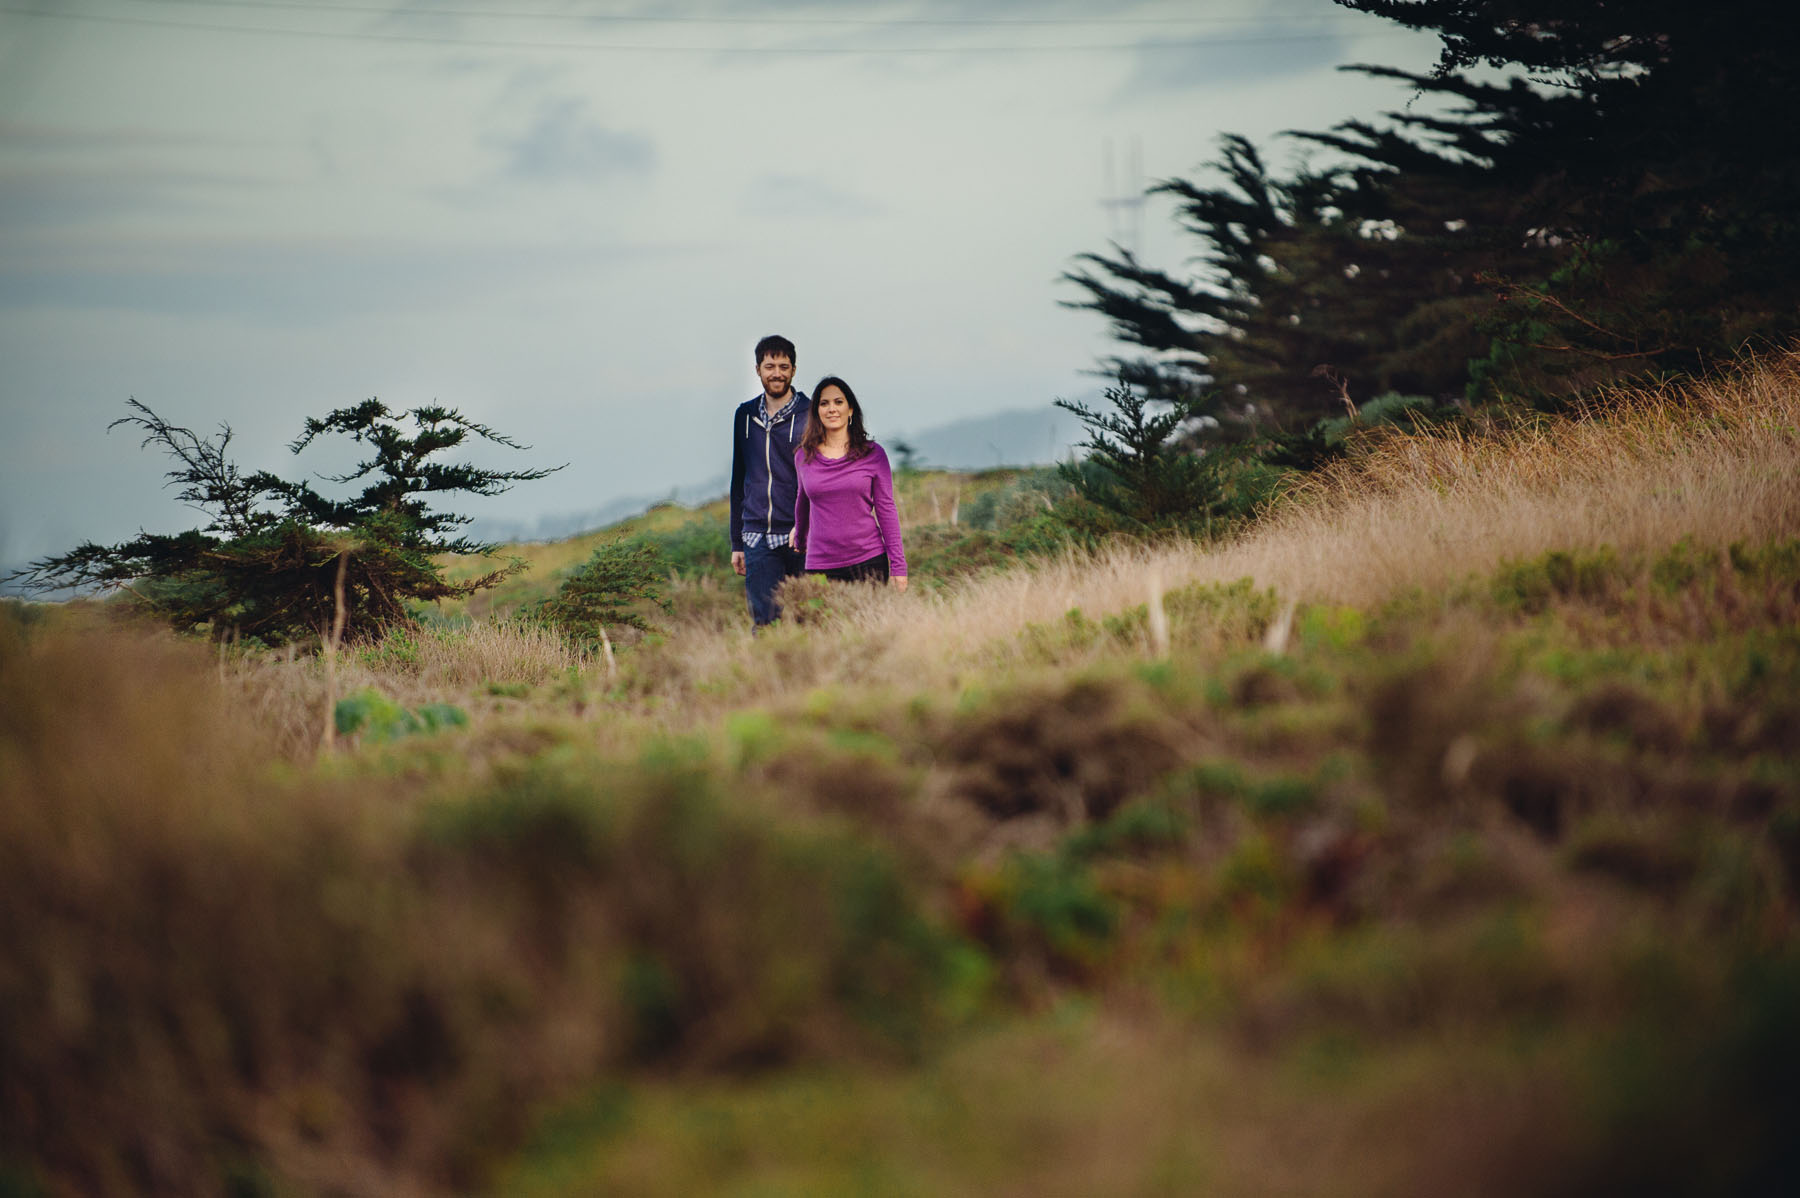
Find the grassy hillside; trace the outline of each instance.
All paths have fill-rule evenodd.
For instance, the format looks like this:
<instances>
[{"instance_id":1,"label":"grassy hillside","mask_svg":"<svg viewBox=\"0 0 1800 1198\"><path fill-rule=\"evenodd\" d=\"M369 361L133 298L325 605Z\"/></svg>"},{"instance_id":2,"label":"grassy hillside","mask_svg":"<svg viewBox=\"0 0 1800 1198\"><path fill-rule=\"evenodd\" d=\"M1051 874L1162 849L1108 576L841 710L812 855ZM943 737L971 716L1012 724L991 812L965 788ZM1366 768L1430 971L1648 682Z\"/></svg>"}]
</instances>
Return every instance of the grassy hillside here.
<instances>
[{"instance_id":1,"label":"grassy hillside","mask_svg":"<svg viewBox=\"0 0 1800 1198\"><path fill-rule=\"evenodd\" d=\"M1800 537L1800 360L1790 355L1688 391L1623 395L1581 417L1376 437L1227 543L1071 549L1010 561L959 548L909 593L795 585L786 624L753 638L731 583L696 570L661 633L597 660L530 626L463 612L332 661L212 651L85 610L14 609L0 634L0 1193L539 1194L1780 1193L1800 1175ZM959 486L1039 503L1013 480L924 476L904 496L909 538L926 547ZM526 588L581 560L592 541L545 546ZM661 509L621 535L723 518Z\"/></svg>"},{"instance_id":2,"label":"grassy hillside","mask_svg":"<svg viewBox=\"0 0 1800 1198\"><path fill-rule=\"evenodd\" d=\"M521 609L546 596L602 544L622 538L649 538L664 548L671 569L690 588L704 582L709 590L730 589L728 503L722 498L694 509L670 503L656 505L645 513L581 535L557 541L501 545L494 556L523 562L526 568L499 587L484 591L461 603L445 603L434 614L441 616L484 615ZM1004 490L1026 472L1007 468L971 473L924 470L901 472L896 479L896 504L905 536L957 525L962 506ZM472 578L493 568L488 559L467 559L448 562L447 574L453 578Z\"/></svg>"}]
</instances>

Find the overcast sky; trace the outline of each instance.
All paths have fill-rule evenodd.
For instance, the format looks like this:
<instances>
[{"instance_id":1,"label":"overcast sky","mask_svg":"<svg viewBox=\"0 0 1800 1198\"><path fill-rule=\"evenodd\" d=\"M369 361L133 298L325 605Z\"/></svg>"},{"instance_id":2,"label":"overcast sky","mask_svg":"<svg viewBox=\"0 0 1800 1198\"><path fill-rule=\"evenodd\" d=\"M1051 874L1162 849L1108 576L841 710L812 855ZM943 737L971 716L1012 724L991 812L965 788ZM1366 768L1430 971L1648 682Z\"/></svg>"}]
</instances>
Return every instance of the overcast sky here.
<instances>
[{"instance_id":1,"label":"overcast sky","mask_svg":"<svg viewBox=\"0 0 1800 1198\"><path fill-rule=\"evenodd\" d=\"M1128 191L1134 143L1146 181L1195 171L1226 131L1250 134L1283 166L1301 149L1266 138L1403 105L1403 90L1333 68L1358 60L1421 68L1435 60L1436 41L1319 0L921 0L887 3L559 0L276 3L272 0L0 0L0 562L199 524L161 484L167 462L109 424L134 396L172 422L209 433L229 421L238 464L298 477L336 464L327 455L286 453L304 418L377 396L394 408L441 401L534 447L480 455L491 466L571 465L501 497L456 505L484 519L525 521L713 478L727 467L729 409L756 391L750 349L761 334L780 331L798 342L800 384L837 372L856 386L877 439L1091 391L1094 360L1111 349L1099 317L1058 307L1071 258L1130 232L1101 200ZM1139 246L1149 260L1173 266L1191 252L1153 201Z\"/></svg>"}]
</instances>

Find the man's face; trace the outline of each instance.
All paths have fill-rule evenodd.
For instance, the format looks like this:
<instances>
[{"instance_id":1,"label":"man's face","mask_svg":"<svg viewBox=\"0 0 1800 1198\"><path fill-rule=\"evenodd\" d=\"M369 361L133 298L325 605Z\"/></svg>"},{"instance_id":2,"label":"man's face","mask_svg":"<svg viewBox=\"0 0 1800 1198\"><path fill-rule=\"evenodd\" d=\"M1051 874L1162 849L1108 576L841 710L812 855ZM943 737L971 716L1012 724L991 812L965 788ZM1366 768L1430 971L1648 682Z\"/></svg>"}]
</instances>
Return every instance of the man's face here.
<instances>
[{"instance_id":1,"label":"man's face","mask_svg":"<svg viewBox=\"0 0 1800 1198\"><path fill-rule=\"evenodd\" d=\"M767 397L776 403L784 402L789 396L794 369L793 361L786 354L772 354L763 356L758 365L758 374Z\"/></svg>"}]
</instances>

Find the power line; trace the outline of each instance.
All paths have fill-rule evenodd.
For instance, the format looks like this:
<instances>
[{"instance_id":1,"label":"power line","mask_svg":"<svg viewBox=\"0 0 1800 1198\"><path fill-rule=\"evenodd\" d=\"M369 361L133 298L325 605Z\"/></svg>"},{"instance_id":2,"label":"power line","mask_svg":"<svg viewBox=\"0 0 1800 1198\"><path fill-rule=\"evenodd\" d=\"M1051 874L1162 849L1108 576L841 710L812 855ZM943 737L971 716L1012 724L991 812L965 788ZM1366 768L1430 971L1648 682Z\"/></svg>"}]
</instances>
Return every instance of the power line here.
<instances>
[{"instance_id":1,"label":"power line","mask_svg":"<svg viewBox=\"0 0 1800 1198\"><path fill-rule=\"evenodd\" d=\"M1113 240L1123 245L1134 256L1141 252L1146 198L1143 180L1141 137L1133 136L1129 142L1123 176L1115 177L1113 144L1110 137L1104 140L1102 149L1104 192L1099 204L1108 214Z\"/></svg>"},{"instance_id":2,"label":"power line","mask_svg":"<svg viewBox=\"0 0 1800 1198\"><path fill-rule=\"evenodd\" d=\"M915 46L754 46L737 43L721 45L677 45L463 38L373 31L352 32L219 24L207 22L0 7L0 15L158 29L306 39L451 46L478 49L496 49L660 53L735 53L763 49L796 55L984 54L1071 54L1127 52L1335 40L1337 33L1294 33L1225 38L1161 39L1126 43L1002 44ZM1386 30L1387 37L1406 31Z\"/></svg>"},{"instance_id":3,"label":"power line","mask_svg":"<svg viewBox=\"0 0 1800 1198\"><path fill-rule=\"evenodd\" d=\"M453 8L400 8L376 5L311 3L301 0L151 0L157 4L220 8L245 12L260 10L351 13L397 18L493 18L570 22L586 24L687 25L986 28L1162 26L1182 25L1257 26L1253 18L1204 16L1012 17L843 17L782 15L740 16L689 14L642 15L638 14L527 11L508 9Z\"/></svg>"}]
</instances>

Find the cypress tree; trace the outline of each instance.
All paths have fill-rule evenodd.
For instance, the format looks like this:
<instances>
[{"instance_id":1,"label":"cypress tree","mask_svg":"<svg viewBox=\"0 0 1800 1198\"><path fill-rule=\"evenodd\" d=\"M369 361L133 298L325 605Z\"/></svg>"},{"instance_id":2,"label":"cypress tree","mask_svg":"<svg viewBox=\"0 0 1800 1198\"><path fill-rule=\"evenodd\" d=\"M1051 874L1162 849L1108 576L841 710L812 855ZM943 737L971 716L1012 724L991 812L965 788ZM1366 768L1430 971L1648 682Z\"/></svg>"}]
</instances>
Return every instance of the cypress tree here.
<instances>
[{"instance_id":1,"label":"cypress tree","mask_svg":"<svg viewBox=\"0 0 1800 1198\"><path fill-rule=\"evenodd\" d=\"M1526 398L1541 402L1631 376L1697 372L1753 343L1783 343L1800 330L1800 159L1771 136L1800 104L1800 74L1790 67L1800 20L1793 7L1734 0L1701 7L1669 0L1338 0L1443 37L1442 59L1422 75L1370 64L1348 68L1405 85L1409 103L1378 121L1348 120L1328 130L1287 134L1333 155L1332 164L1274 177L1245 138L1228 137L1208 181L1166 180L1156 190L1179 197L1182 225L1199 241L1199 274L1164 273L1122 252L1082 255L1066 278L1086 293L1069 306L1100 311L1138 355L1109 362L1154 394L1183 395L1211 387L1223 435L1252 431L1263 422L1292 429L1389 390L1446 399Z\"/></svg>"},{"instance_id":2,"label":"cypress tree","mask_svg":"<svg viewBox=\"0 0 1800 1198\"><path fill-rule=\"evenodd\" d=\"M291 482L264 471L246 475L227 457L231 429L211 439L170 423L134 399L127 402L134 413L112 423L142 429L144 447L159 446L176 464L166 475L181 500L210 514L207 526L173 535L146 534L112 547L87 542L68 553L39 559L14 576L36 590L83 588L120 591L130 603L183 631L205 631L216 637L255 637L270 645L327 634L342 620L341 633L353 641L410 621L408 604L464 596L496 584L524 566L511 562L472 579L451 582L437 558L446 554L492 556L496 546L453 534L469 517L432 510L426 497L447 493L496 494L521 481L537 480L562 467L506 471L436 460L474 438L517 449L523 446L449 408L430 404L397 416L375 399L310 420L290 448L296 455L320 436L341 435L369 447L369 456L332 483L366 482L361 491L342 499L328 498L306 482Z\"/></svg>"}]
</instances>

